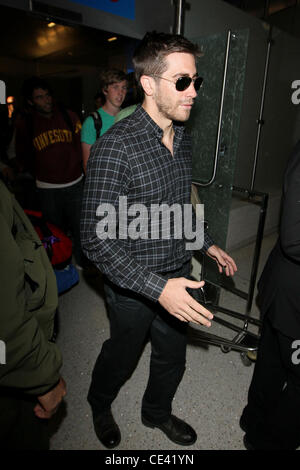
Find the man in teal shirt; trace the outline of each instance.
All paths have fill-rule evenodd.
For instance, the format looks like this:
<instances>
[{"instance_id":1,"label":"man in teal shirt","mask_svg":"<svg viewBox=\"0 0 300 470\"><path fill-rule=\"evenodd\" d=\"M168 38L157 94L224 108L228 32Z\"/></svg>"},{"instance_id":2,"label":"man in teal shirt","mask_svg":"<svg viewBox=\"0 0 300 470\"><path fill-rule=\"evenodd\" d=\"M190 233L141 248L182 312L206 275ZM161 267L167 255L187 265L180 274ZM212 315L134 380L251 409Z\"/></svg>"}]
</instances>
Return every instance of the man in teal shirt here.
<instances>
[{"instance_id":1,"label":"man in teal shirt","mask_svg":"<svg viewBox=\"0 0 300 470\"><path fill-rule=\"evenodd\" d=\"M100 108L97 111L100 115L102 122L100 134L101 137L115 122L115 117L118 113L125 98L127 91L127 79L126 74L122 71L111 69L110 70L104 71L101 77L102 90L106 100L105 104ZM90 152L91 147L95 142L97 137L93 118L89 115L82 125L81 134L81 139L84 169L86 172L86 167Z\"/></svg>"}]
</instances>

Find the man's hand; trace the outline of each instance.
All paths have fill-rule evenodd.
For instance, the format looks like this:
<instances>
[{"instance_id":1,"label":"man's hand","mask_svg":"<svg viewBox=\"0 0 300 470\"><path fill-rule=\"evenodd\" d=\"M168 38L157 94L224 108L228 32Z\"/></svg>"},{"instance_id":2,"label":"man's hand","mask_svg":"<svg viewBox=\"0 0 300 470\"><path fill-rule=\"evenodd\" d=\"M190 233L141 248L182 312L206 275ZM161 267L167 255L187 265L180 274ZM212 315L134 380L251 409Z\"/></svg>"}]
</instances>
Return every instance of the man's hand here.
<instances>
[{"instance_id":1,"label":"man's hand","mask_svg":"<svg viewBox=\"0 0 300 470\"><path fill-rule=\"evenodd\" d=\"M15 175L14 172L12 168L7 166L8 167L3 167L1 171L5 179L9 181L13 181L15 179Z\"/></svg>"},{"instance_id":2,"label":"man's hand","mask_svg":"<svg viewBox=\"0 0 300 470\"><path fill-rule=\"evenodd\" d=\"M186 287L194 289L200 288L204 285L204 281L192 281L182 277L180 278L174 278L168 280L158 300L163 307L172 315L182 321L187 322L191 321L191 322L207 326L207 327L211 326L211 321L214 315L210 312L195 300L186 290Z\"/></svg>"},{"instance_id":3,"label":"man's hand","mask_svg":"<svg viewBox=\"0 0 300 470\"><path fill-rule=\"evenodd\" d=\"M212 245L207 251L206 254L216 261L220 273L222 273L224 268L226 276L233 276L237 270L237 267L234 260L225 252L220 248L216 245Z\"/></svg>"},{"instance_id":4,"label":"man's hand","mask_svg":"<svg viewBox=\"0 0 300 470\"><path fill-rule=\"evenodd\" d=\"M38 397L39 403L35 406L34 411L35 415L40 418L45 419L49 419L57 410L63 398L66 394L66 384L63 378L60 378L60 380L56 387L49 392L45 394Z\"/></svg>"}]
</instances>

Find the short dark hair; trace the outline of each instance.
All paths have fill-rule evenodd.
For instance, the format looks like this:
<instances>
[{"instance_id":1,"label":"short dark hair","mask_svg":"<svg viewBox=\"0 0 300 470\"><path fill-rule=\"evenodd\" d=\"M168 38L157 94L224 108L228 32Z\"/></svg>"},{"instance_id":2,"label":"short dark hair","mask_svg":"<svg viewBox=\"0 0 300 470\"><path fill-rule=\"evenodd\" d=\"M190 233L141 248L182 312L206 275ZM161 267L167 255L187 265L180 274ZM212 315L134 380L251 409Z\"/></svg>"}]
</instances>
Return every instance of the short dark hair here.
<instances>
[{"instance_id":1,"label":"short dark hair","mask_svg":"<svg viewBox=\"0 0 300 470\"><path fill-rule=\"evenodd\" d=\"M43 79L39 77L35 76L29 78L24 81L22 89L22 93L23 97L27 100L31 100L32 98L33 92L35 89L39 89L48 90L51 95L52 95L52 90L48 83Z\"/></svg>"},{"instance_id":2,"label":"short dark hair","mask_svg":"<svg viewBox=\"0 0 300 470\"><path fill-rule=\"evenodd\" d=\"M101 72L99 77L100 79L100 83L101 89L105 89L110 85L116 83L118 83L125 80L127 81L127 77L126 73L121 70L115 69L106 69Z\"/></svg>"},{"instance_id":3,"label":"short dark hair","mask_svg":"<svg viewBox=\"0 0 300 470\"><path fill-rule=\"evenodd\" d=\"M169 54L176 52L190 53L196 58L199 54L199 49L197 44L194 44L181 35L176 34L160 33L155 31L147 33L137 47L134 53L133 61L136 79L139 84L142 75L160 75L166 70L167 66L165 59Z\"/></svg>"}]
</instances>

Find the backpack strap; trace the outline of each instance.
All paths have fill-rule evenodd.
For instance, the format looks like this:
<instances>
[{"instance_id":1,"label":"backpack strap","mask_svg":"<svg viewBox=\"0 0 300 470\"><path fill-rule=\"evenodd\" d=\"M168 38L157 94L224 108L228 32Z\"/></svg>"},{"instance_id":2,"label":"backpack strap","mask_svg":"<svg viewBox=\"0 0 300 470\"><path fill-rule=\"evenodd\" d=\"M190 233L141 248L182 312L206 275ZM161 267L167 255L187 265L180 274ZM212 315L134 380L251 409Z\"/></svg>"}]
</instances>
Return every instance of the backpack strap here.
<instances>
[{"instance_id":1,"label":"backpack strap","mask_svg":"<svg viewBox=\"0 0 300 470\"><path fill-rule=\"evenodd\" d=\"M95 130L96 130L96 138L98 139L100 135L100 133L102 126L102 120L101 115L97 112L99 111L96 111L92 112L88 115L91 116L93 118Z\"/></svg>"}]
</instances>

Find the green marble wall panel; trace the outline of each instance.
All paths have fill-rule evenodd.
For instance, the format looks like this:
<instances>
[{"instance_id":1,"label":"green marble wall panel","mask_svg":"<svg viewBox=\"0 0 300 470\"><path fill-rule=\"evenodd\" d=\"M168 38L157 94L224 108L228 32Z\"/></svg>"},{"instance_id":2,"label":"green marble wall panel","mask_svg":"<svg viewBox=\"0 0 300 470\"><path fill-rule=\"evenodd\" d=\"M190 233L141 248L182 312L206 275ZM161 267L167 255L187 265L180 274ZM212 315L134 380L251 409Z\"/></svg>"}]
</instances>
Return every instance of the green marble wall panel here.
<instances>
[{"instance_id":1,"label":"green marble wall panel","mask_svg":"<svg viewBox=\"0 0 300 470\"><path fill-rule=\"evenodd\" d=\"M223 106L223 116L221 121L220 146L218 157L218 163L215 180L208 186L198 186L198 192L201 201L204 205L205 219L208 223L209 232L214 240L220 247L225 248L227 235L236 157L239 135L239 126L243 95L244 80L246 68L248 39L249 30L232 31L228 55L228 63ZM210 181L213 173L223 81L228 33L224 32L219 34L189 39L199 44L202 53L197 62L198 74L205 79L197 98L187 125L192 135L193 149L193 181L204 184ZM211 262L205 256L205 279L216 285L222 284L222 280L216 268L215 262Z\"/></svg>"}]
</instances>

